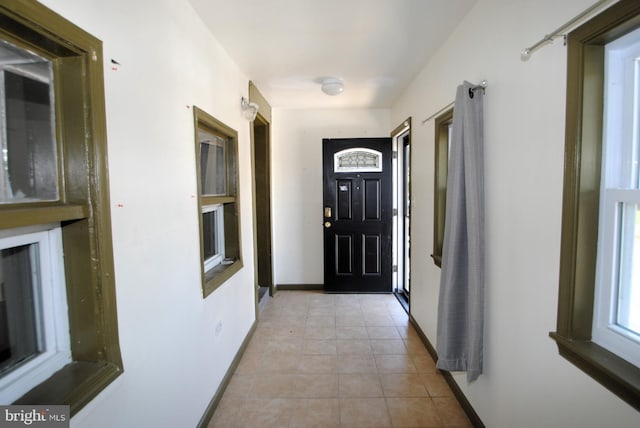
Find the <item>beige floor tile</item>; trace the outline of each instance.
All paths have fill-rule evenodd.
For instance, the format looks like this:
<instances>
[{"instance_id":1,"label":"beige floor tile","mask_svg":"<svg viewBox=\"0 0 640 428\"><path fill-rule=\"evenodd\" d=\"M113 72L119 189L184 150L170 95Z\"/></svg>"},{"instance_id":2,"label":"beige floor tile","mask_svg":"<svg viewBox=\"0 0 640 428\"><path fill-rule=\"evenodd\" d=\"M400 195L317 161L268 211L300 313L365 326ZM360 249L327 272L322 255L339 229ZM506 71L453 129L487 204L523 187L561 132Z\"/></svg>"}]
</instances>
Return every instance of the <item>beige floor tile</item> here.
<instances>
[{"instance_id":1,"label":"beige floor tile","mask_svg":"<svg viewBox=\"0 0 640 428\"><path fill-rule=\"evenodd\" d=\"M266 353L261 354L263 358L273 354L280 354L284 353L297 354L301 353L303 346L303 338L287 338L285 339L271 339L266 347Z\"/></svg>"},{"instance_id":2,"label":"beige floor tile","mask_svg":"<svg viewBox=\"0 0 640 428\"><path fill-rule=\"evenodd\" d=\"M400 335L402 339L408 339L413 340L415 339L419 341L420 339L418 335L413 326L411 326L408 322L407 324L399 325L396 324L396 329Z\"/></svg>"},{"instance_id":3,"label":"beige floor tile","mask_svg":"<svg viewBox=\"0 0 640 428\"><path fill-rule=\"evenodd\" d=\"M337 349L336 340L322 340L308 339L304 340L303 351L302 353L306 355L336 355Z\"/></svg>"},{"instance_id":4,"label":"beige floor tile","mask_svg":"<svg viewBox=\"0 0 640 428\"><path fill-rule=\"evenodd\" d=\"M368 335L365 325L361 326L340 326L336 327L336 339L368 339Z\"/></svg>"},{"instance_id":5,"label":"beige floor tile","mask_svg":"<svg viewBox=\"0 0 640 428\"><path fill-rule=\"evenodd\" d=\"M453 397L453 393L446 382L444 378L441 374L421 373L418 375L422 382L425 386L428 392L431 397Z\"/></svg>"},{"instance_id":6,"label":"beige floor tile","mask_svg":"<svg viewBox=\"0 0 640 428\"><path fill-rule=\"evenodd\" d=\"M261 334L276 340L300 339L304 336L305 330L303 323L297 323L293 324L289 324L281 327L265 328Z\"/></svg>"},{"instance_id":7,"label":"beige floor tile","mask_svg":"<svg viewBox=\"0 0 640 428\"><path fill-rule=\"evenodd\" d=\"M239 426L245 402L244 398L226 397L226 393L218 405L213 416L208 424L208 428L234 428Z\"/></svg>"},{"instance_id":8,"label":"beige floor tile","mask_svg":"<svg viewBox=\"0 0 640 428\"><path fill-rule=\"evenodd\" d=\"M336 332L335 327L323 327L307 326L304 331L304 338L307 339L325 340L336 339Z\"/></svg>"},{"instance_id":9,"label":"beige floor tile","mask_svg":"<svg viewBox=\"0 0 640 428\"><path fill-rule=\"evenodd\" d=\"M368 335L370 339L401 339L399 334L395 327L391 326L367 326Z\"/></svg>"},{"instance_id":10,"label":"beige floor tile","mask_svg":"<svg viewBox=\"0 0 640 428\"><path fill-rule=\"evenodd\" d=\"M318 399L303 399L295 400L291 413L289 428L335 428L340 427L339 406L338 399L332 398L322 398Z\"/></svg>"},{"instance_id":11,"label":"beige floor tile","mask_svg":"<svg viewBox=\"0 0 640 428\"><path fill-rule=\"evenodd\" d=\"M256 398L294 398L294 389L295 375L291 374L256 374L254 380L253 387L251 391L251 397Z\"/></svg>"},{"instance_id":12,"label":"beige floor tile","mask_svg":"<svg viewBox=\"0 0 640 428\"><path fill-rule=\"evenodd\" d=\"M436 363L428 353L420 354L411 354L410 352L410 356L415 365L418 372L423 373L431 373L433 374L439 372L436 368Z\"/></svg>"},{"instance_id":13,"label":"beige floor tile","mask_svg":"<svg viewBox=\"0 0 640 428\"><path fill-rule=\"evenodd\" d=\"M336 327L345 326L365 326L365 321L361 314L356 315L336 315Z\"/></svg>"},{"instance_id":14,"label":"beige floor tile","mask_svg":"<svg viewBox=\"0 0 640 428\"><path fill-rule=\"evenodd\" d=\"M379 397L383 397L383 393L380 380L379 375L374 373L368 374L339 374L339 396L343 398L349 397L354 398Z\"/></svg>"},{"instance_id":15,"label":"beige floor tile","mask_svg":"<svg viewBox=\"0 0 640 428\"><path fill-rule=\"evenodd\" d=\"M335 320L335 316L331 315L315 315L306 317L306 326L319 327L335 327L336 322Z\"/></svg>"},{"instance_id":16,"label":"beige floor tile","mask_svg":"<svg viewBox=\"0 0 640 428\"><path fill-rule=\"evenodd\" d=\"M337 341L337 353L340 355L371 355L372 351L369 340L363 339L342 339Z\"/></svg>"},{"instance_id":17,"label":"beige floor tile","mask_svg":"<svg viewBox=\"0 0 640 428\"><path fill-rule=\"evenodd\" d=\"M423 381L416 374L396 373L389 374L381 374L380 377L384 395L386 397L428 397L429 395Z\"/></svg>"},{"instance_id":18,"label":"beige floor tile","mask_svg":"<svg viewBox=\"0 0 640 428\"><path fill-rule=\"evenodd\" d=\"M334 374L301 374L296 375L294 392L296 397L301 398L333 398L338 397L338 375Z\"/></svg>"},{"instance_id":19,"label":"beige floor tile","mask_svg":"<svg viewBox=\"0 0 640 428\"><path fill-rule=\"evenodd\" d=\"M403 339L408 353L414 355L423 355L428 356L430 355L427 350L423 343L418 339L408 338L410 339Z\"/></svg>"},{"instance_id":20,"label":"beige floor tile","mask_svg":"<svg viewBox=\"0 0 640 428\"><path fill-rule=\"evenodd\" d=\"M245 354L242 358L235 372L237 374L254 374L259 372L262 362L263 357L259 354L253 354L247 355Z\"/></svg>"},{"instance_id":21,"label":"beige floor tile","mask_svg":"<svg viewBox=\"0 0 640 428\"><path fill-rule=\"evenodd\" d=\"M280 428L288 426L292 410L292 400L284 399L247 399L244 404L237 426L241 427Z\"/></svg>"},{"instance_id":22,"label":"beige floor tile","mask_svg":"<svg viewBox=\"0 0 640 428\"><path fill-rule=\"evenodd\" d=\"M370 373L378 373L376 363L373 355L338 355L337 360L337 369L338 373L345 374Z\"/></svg>"},{"instance_id":23,"label":"beige floor tile","mask_svg":"<svg viewBox=\"0 0 640 428\"><path fill-rule=\"evenodd\" d=\"M374 354L406 354L407 350L405 346L403 341L399 339L371 339L370 342L371 348Z\"/></svg>"},{"instance_id":24,"label":"beige floor tile","mask_svg":"<svg viewBox=\"0 0 640 428\"><path fill-rule=\"evenodd\" d=\"M244 398L248 396L251 392L255 378L255 374L245 374L236 373L232 377L224 393L224 397L239 397Z\"/></svg>"},{"instance_id":25,"label":"beige floor tile","mask_svg":"<svg viewBox=\"0 0 640 428\"><path fill-rule=\"evenodd\" d=\"M209 424L210 428L298 427L303 428L330 427L424 427L469 428L471 424L451 392L413 327L407 324L408 318L393 295L326 295L321 292L282 291L269 301L260 315L257 329Z\"/></svg>"},{"instance_id":26,"label":"beige floor tile","mask_svg":"<svg viewBox=\"0 0 640 428\"><path fill-rule=\"evenodd\" d=\"M408 355L376 355L374 356L377 368L379 373L415 373L417 372L416 368L411 359Z\"/></svg>"},{"instance_id":27,"label":"beige floor tile","mask_svg":"<svg viewBox=\"0 0 640 428\"><path fill-rule=\"evenodd\" d=\"M383 428L391 426L391 421L384 398L340 398L340 419L342 427L357 428L355 427L372 428Z\"/></svg>"},{"instance_id":28,"label":"beige floor tile","mask_svg":"<svg viewBox=\"0 0 640 428\"><path fill-rule=\"evenodd\" d=\"M387 314L373 314L371 315L364 315L365 324L368 326L390 326L395 328L395 324L393 319Z\"/></svg>"},{"instance_id":29,"label":"beige floor tile","mask_svg":"<svg viewBox=\"0 0 640 428\"><path fill-rule=\"evenodd\" d=\"M299 359L297 367L297 372L301 374L335 374L337 371L337 357L332 355L302 355Z\"/></svg>"},{"instance_id":30,"label":"beige floor tile","mask_svg":"<svg viewBox=\"0 0 640 428\"><path fill-rule=\"evenodd\" d=\"M292 374L296 372L300 359L300 355L286 352L275 352L262 356L258 372L261 373L287 373Z\"/></svg>"},{"instance_id":31,"label":"beige floor tile","mask_svg":"<svg viewBox=\"0 0 640 428\"><path fill-rule=\"evenodd\" d=\"M387 404L391 418L393 427L404 427L402 428L417 427L423 428L430 427L442 427L442 422L439 417L438 413L434 404L430 398L386 398Z\"/></svg>"},{"instance_id":32,"label":"beige floor tile","mask_svg":"<svg viewBox=\"0 0 640 428\"><path fill-rule=\"evenodd\" d=\"M444 427L451 428L472 428L473 426L465 413L455 398L442 397L432 398L436 408Z\"/></svg>"}]
</instances>

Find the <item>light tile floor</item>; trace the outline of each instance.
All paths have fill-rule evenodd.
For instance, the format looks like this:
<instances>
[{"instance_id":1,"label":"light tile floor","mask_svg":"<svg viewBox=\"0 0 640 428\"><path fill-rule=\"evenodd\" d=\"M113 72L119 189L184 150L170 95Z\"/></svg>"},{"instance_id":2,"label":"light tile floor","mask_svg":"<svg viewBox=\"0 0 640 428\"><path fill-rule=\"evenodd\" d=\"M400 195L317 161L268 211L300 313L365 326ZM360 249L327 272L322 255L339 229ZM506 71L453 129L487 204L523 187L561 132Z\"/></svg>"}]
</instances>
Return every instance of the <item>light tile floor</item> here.
<instances>
[{"instance_id":1,"label":"light tile floor","mask_svg":"<svg viewBox=\"0 0 640 428\"><path fill-rule=\"evenodd\" d=\"M409 321L408 316L393 295L339 294L305 291L281 291L264 306L255 333L208 427L289 428L340 427L472 427Z\"/></svg>"}]
</instances>

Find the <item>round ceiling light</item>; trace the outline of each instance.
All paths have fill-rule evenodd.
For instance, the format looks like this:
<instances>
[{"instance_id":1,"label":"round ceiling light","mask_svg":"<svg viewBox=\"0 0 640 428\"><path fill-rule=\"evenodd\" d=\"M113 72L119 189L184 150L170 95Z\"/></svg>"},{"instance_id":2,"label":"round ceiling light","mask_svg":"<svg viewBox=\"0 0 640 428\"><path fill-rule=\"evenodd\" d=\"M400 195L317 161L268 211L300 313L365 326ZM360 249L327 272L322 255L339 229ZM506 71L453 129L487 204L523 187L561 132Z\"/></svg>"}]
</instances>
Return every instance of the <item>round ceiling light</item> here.
<instances>
[{"instance_id":1,"label":"round ceiling light","mask_svg":"<svg viewBox=\"0 0 640 428\"><path fill-rule=\"evenodd\" d=\"M339 94L344 91L344 85L341 79L330 77L332 78L326 78L322 80L321 84L321 88L324 93L328 95L334 96Z\"/></svg>"}]
</instances>

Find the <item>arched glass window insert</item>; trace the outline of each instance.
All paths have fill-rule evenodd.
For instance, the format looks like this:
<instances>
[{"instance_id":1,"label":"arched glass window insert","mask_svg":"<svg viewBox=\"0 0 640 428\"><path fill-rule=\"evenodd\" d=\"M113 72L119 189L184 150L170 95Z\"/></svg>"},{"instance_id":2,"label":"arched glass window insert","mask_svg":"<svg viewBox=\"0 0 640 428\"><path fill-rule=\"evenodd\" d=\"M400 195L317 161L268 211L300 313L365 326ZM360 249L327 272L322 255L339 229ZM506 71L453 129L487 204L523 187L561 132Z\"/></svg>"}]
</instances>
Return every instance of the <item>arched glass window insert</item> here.
<instances>
[{"instance_id":1,"label":"arched glass window insert","mask_svg":"<svg viewBox=\"0 0 640 428\"><path fill-rule=\"evenodd\" d=\"M352 148L343 150L334 154L334 172L382 172L382 153L375 150L364 148Z\"/></svg>"}]
</instances>

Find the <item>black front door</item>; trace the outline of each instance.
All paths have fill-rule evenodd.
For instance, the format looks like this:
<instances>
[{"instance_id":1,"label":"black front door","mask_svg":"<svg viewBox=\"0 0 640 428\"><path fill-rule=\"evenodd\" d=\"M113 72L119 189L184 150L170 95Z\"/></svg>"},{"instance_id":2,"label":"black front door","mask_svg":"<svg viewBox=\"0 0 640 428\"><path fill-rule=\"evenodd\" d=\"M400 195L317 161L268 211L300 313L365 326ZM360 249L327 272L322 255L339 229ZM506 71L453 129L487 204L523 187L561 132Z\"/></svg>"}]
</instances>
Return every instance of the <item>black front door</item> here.
<instances>
[{"instance_id":1,"label":"black front door","mask_svg":"<svg viewBox=\"0 0 640 428\"><path fill-rule=\"evenodd\" d=\"M323 157L324 179L323 187L324 257L324 290L330 292L392 292L392 181L391 138L369 138L365 139L323 139Z\"/></svg>"}]
</instances>

